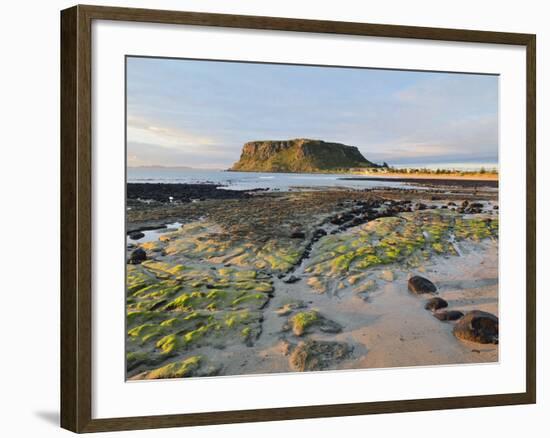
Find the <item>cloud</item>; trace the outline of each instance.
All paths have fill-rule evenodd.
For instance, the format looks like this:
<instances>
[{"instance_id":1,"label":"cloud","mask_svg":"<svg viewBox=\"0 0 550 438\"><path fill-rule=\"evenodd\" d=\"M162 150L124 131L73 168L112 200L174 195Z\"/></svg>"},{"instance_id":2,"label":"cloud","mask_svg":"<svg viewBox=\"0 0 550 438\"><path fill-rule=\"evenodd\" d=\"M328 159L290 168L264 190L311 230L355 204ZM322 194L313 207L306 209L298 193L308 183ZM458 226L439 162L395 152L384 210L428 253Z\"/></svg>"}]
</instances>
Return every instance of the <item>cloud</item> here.
<instances>
[{"instance_id":1,"label":"cloud","mask_svg":"<svg viewBox=\"0 0 550 438\"><path fill-rule=\"evenodd\" d=\"M415 83L396 92L382 103L378 109L362 127L348 128L358 133L357 142L361 137L368 140L359 148L368 156L377 161L382 160L397 164L414 160L418 162L447 162L451 159L463 161L488 160L496 162L498 158L498 78L491 76L448 74L438 75L434 73L431 77L422 78Z\"/></svg>"},{"instance_id":2,"label":"cloud","mask_svg":"<svg viewBox=\"0 0 550 438\"><path fill-rule=\"evenodd\" d=\"M234 152L211 136L205 136L180 128L175 128L156 121L149 121L146 117L128 116L127 125L127 163L130 167L151 165L174 166L184 166L208 168L228 168L227 163L234 159Z\"/></svg>"},{"instance_id":3,"label":"cloud","mask_svg":"<svg viewBox=\"0 0 550 438\"><path fill-rule=\"evenodd\" d=\"M451 157L472 160L488 157L496 161L498 153L498 77L479 75L314 67L152 59L134 59L128 66L128 156L132 163L175 165L217 166L227 168L238 159L243 142L254 140L307 137L339 142L357 146L368 159L397 163L409 160L447 162Z\"/></svg>"},{"instance_id":4,"label":"cloud","mask_svg":"<svg viewBox=\"0 0 550 438\"><path fill-rule=\"evenodd\" d=\"M129 115L127 122L127 137L129 142L145 143L170 148L178 149L182 148L189 149L199 149L205 146L212 146L217 142L212 138L208 136L192 133L180 128L175 128L170 126L164 125L160 122L153 122L141 117Z\"/></svg>"},{"instance_id":5,"label":"cloud","mask_svg":"<svg viewBox=\"0 0 550 438\"><path fill-rule=\"evenodd\" d=\"M131 167L155 165L168 166L181 166L202 168L223 169L230 167L226 163L231 163L235 160L233 153L224 148L217 145L212 145L206 154L204 150L199 153L195 150L183 149L178 149L145 143L135 142L128 142L127 147L127 165Z\"/></svg>"}]
</instances>

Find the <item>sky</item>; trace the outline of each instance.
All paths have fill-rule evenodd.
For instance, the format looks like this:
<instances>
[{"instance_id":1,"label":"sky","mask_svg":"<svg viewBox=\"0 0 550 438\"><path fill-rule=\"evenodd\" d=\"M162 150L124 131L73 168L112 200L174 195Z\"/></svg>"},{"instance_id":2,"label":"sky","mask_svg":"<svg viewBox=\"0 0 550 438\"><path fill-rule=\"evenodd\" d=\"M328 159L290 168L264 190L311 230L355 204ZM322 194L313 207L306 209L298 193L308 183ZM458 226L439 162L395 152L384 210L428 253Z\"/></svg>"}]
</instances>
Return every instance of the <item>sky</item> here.
<instances>
[{"instance_id":1,"label":"sky","mask_svg":"<svg viewBox=\"0 0 550 438\"><path fill-rule=\"evenodd\" d=\"M353 68L305 66L194 60L127 57L127 144L128 166L183 166L203 168L228 168L238 160L244 143L257 140L282 140L296 138L311 138L357 146L366 159L379 163L386 161L391 165L432 166L439 163L479 163L496 165L498 161L498 77L487 75Z\"/></svg>"}]
</instances>

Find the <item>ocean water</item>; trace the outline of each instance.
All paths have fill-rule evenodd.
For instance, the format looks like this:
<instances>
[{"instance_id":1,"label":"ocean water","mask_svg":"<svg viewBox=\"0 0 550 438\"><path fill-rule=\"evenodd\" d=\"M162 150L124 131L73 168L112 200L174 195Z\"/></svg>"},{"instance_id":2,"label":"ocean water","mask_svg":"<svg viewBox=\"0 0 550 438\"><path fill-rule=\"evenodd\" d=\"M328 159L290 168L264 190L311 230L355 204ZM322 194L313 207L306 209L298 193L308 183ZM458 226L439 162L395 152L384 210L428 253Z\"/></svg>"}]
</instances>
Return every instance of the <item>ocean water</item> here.
<instances>
[{"instance_id":1,"label":"ocean water","mask_svg":"<svg viewBox=\"0 0 550 438\"><path fill-rule=\"evenodd\" d=\"M249 190L258 188L285 191L292 189L299 189L331 187L336 187L360 189L380 187L403 188L421 188L407 183L387 181L368 181L346 180L341 178L353 175L331 174L267 173L255 172L229 172L221 170L210 170L175 168L142 168L127 168L127 182L152 183L213 183L222 185L228 189L239 190Z\"/></svg>"}]
</instances>

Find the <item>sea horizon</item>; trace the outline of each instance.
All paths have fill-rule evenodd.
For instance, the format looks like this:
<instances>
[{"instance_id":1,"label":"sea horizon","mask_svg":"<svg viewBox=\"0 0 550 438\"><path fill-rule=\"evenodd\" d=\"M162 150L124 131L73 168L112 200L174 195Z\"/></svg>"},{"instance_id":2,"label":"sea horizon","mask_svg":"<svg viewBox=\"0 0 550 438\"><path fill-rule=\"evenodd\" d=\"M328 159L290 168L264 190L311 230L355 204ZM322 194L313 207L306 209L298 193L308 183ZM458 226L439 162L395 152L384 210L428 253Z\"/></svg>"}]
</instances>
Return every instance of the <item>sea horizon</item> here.
<instances>
[{"instance_id":1,"label":"sea horizon","mask_svg":"<svg viewBox=\"0 0 550 438\"><path fill-rule=\"evenodd\" d=\"M477 171L482 169L489 170L498 170L499 166L497 162L458 162L418 163L407 163L389 164L390 168L406 170L407 169L423 169L436 170L438 169L450 171ZM207 171L231 171L231 166L223 167L209 167L187 166L181 165L172 166L152 164L153 165L128 165L126 169L155 169L180 170ZM298 172L301 173L317 173L322 174L329 173L331 172ZM261 172L264 173L291 173L289 172Z\"/></svg>"}]
</instances>

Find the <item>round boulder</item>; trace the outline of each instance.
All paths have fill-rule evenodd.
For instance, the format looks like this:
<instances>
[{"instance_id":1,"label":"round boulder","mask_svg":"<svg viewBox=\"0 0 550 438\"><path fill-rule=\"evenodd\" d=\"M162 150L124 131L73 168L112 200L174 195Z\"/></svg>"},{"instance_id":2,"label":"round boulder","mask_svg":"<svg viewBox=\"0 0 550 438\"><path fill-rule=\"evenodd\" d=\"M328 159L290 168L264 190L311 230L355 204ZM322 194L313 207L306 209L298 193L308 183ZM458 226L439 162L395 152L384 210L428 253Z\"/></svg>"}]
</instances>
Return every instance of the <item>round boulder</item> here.
<instances>
[{"instance_id":1,"label":"round boulder","mask_svg":"<svg viewBox=\"0 0 550 438\"><path fill-rule=\"evenodd\" d=\"M408 290L412 293L417 294L434 293L438 292L436 286L429 280L423 277L419 276L414 276L409 279L408 284Z\"/></svg>"},{"instance_id":2,"label":"round boulder","mask_svg":"<svg viewBox=\"0 0 550 438\"><path fill-rule=\"evenodd\" d=\"M448 307L448 302L443 299L439 297L434 297L429 300L426 303L424 307L427 310L429 310L433 312L439 309Z\"/></svg>"},{"instance_id":3,"label":"round boulder","mask_svg":"<svg viewBox=\"0 0 550 438\"><path fill-rule=\"evenodd\" d=\"M454 321L458 320L464 316L464 314L460 311L453 310L449 311L442 311L434 312L433 315L435 317L439 320L442 321Z\"/></svg>"},{"instance_id":4,"label":"round boulder","mask_svg":"<svg viewBox=\"0 0 550 438\"><path fill-rule=\"evenodd\" d=\"M316 230L315 230L313 234L313 238L315 239L319 239L322 237L327 235L327 233L324 229L320 228Z\"/></svg>"},{"instance_id":5,"label":"round boulder","mask_svg":"<svg viewBox=\"0 0 550 438\"><path fill-rule=\"evenodd\" d=\"M146 251L141 248L136 248L138 249L133 250L131 254L130 255L129 263L132 264L140 264L147 259Z\"/></svg>"},{"instance_id":6,"label":"round boulder","mask_svg":"<svg viewBox=\"0 0 550 438\"><path fill-rule=\"evenodd\" d=\"M457 323L453 330L454 335L460 339L485 344L493 343L494 344L498 344L498 331L499 323L498 318L494 315L483 311L475 310L465 314Z\"/></svg>"}]
</instances>

